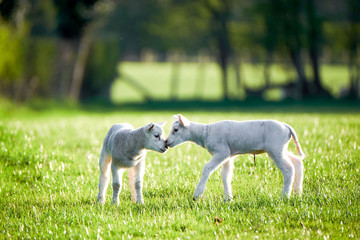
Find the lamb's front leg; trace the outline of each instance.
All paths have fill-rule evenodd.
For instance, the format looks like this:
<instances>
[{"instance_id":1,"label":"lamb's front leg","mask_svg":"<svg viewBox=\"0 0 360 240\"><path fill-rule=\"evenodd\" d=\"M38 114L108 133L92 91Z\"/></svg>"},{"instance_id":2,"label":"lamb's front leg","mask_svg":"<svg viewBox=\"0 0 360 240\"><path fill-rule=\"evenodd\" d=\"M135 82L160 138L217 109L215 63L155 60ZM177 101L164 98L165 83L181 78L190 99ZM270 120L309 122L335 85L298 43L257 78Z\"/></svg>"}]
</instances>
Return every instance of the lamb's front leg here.
<instances>
[{"instance_id":1,"label":"lamb's front leg","mask_svg":"<svg viewBox=\"0 0 360 240\"><path fill-rule=\"evenodd\" d=\"M128 181L131 194L131 201L134 202L136 201L136 197L137 193L136 195L135 183L136 171L136 167L132 167L128 169Z\"/></svg>"},{"instance_id":2,"label":"lamb's front leg","mask_svg":"<svg viewBox=\"0 0 360 240\"><path fill-rule=\"evenodd\" d=\"M111 167L113 179L113 193L112 204L116 204L116 206L119 202L119 194L121 190L122 182L122 175L124 170L120 168L119 168L115 165L113 163Z\"/></svg>"},{"instance_id":3,"label":"lamb's front leg","mask_svg":"<svg viewBox=\"0 0 360 240\"><path fill-rule=\"evenodd\" d=\"M143 181L145 170L145 157L143 157L141 161L136 165L135 170L135 184L136 198L136 202L139 203L143 204L144 202L142 192L143 185Z\"/></svg>"},{"instance_id":4,"label":"lamb's front leg","mask_svg":"<svg viewBox=\"0 0 360 240\"><path fill-rule=\"evenodd\" d=\"M231 201L233 197L232 194L232 189L231 184L233 172L234 164L234 160L233 158L229 158L227 161L226 160L222 166L222 169L221 174L223 182L224 188L224 202Z\"/></svg>"},{"instance_id":5,"label":"lamb's front leg","mask_svg":"<svg viewBox=\"0 0 360 240\"><path fill-rule=\"evenodd\" d=\"M221 151L217 153L214 154L210 161L206 163L203 169L202 173L201 178L195 190L193 197L194 200L196 200L200 197L201 197L205 190L206 183L208 179L208 178L213 172L216 169L223 163L223 161L229 157L229 152L228 150L226 151Z\"/></svg>"}]
</instances>

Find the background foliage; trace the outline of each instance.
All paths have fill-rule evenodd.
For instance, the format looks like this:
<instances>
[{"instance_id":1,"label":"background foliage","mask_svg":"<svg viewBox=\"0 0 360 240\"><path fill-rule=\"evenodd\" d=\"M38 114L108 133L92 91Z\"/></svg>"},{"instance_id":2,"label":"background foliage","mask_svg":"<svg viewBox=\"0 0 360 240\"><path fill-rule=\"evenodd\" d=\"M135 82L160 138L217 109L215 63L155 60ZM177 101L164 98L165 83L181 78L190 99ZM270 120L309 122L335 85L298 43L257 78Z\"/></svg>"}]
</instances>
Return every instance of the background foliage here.
<instances>
[{"instance_id":1,"label":"background foliage","mask_svg":"<svg viewBox=\"0 0 360 240\"><path fill-rule=\"evenodd\" d=\"M179 70L181 63L190 62L196 63L200 73L205 63L216 63L214 71L220 71L217 76L219 100L236 100L264 96L269 89L289 92L291 97L298 100L311 97L348 97L355 100L359 96L360 56L359 52L360 26L360 3L355 0L341 1L295 0L287 1L279 0L271 1L257 0L252 2L227 0L203 0L199 1L177 0L156 1L100 0L53 1L39 0L2 0L0 4L0 47L3 53L0 58L0 91L3 96L9 97L20 101L38 97L54 97L58 99L73 99L110 98L110 85L117 79L126 83L143 99L148 100L154 96L147 96L148 92L146 79L138 79L117 71L123 62L134 61L168 62L172 64L170 76L161 80L169 83L168 93L170 101L178 98L179 79L193 73ZM335 96L327 89L322 67L342 64L348 73L335 81L348 82L338 90L339 94ZM261 85L252 84L258 79L247 77L244 73L247 64L253 65L262 64L261 76L264 80ZM290 69L294 74L287 74L285 82L278 84L281 74L273 74L271 68L280 66ZM203 77L195 86L206 85L207 79Z\"/></svg>"}]
</instances>

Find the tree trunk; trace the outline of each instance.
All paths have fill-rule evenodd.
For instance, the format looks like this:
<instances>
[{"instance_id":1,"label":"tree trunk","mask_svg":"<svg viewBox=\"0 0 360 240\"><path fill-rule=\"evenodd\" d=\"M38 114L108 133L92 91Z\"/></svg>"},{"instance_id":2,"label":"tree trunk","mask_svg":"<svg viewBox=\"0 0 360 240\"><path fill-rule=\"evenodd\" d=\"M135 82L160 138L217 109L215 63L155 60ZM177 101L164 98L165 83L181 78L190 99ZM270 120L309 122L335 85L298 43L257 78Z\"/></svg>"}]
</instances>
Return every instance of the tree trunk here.
<instances>
[{"instance_id":1,"label":"tree trunk","mask_svg":"<svg viewBox=\"0 0 360 240\"><path fill-rule=\"evenodd\" d=\"M57 45L57 50L55 64L51 83L52 81L51 87L53 96L59 99L65 98L69 96L70 90L70 86L74 67L75 54L77 47L78 40L67 39L59 38Z\"/></svg>"},{"instance_id":2,"label":"tree trunk","mask_svg":"<svg viewBox=\"0 0 360 240\"><path fill-rule=\"evenodd\" d=\"M319 71L319 64L317 51L316 47L311 47L310 50L310 58L313 75L315 91L315 94L321 94L325 92L325 91L322 86L321 83Z\"/></svg>"},{"instance_id":3,"label":"tree trunk","mask_svg":"<svg viewBox=\"0 0 360 240\"><path fill-rule=\"evenodd\" d=\"M223 92L223 96L224 100L229 100L228 85L228 79L227 72L226 68L228 68L224 65L221 66L222 70L222 82Z\"/></svg>"},{"instance_id":4,"label":"tree trunk","mask_svg":"<svg viewBox=\"0 0 360 240\"><path fill-rule=\"evenodd\" d=\"M349 73L350 81L349 98L355 99L359 98L359 94L360 76L360 60L358 55L355 50L350 50L349 57Z\"/></svg>"},{"instance_id":5,"label":"tree trunk","mask_svg":"<svg viewBox=\"0 0 360 240\"><path fill-rule=\"evenodd\" d=\"M266 58L264 68L264 73L265 85L265 89L268 89L270 86L270 70L272 59L272 53L271 51L267 51L266 56Z\"/></svg>"},{"instance_id":6,"label":"tree trunk","mask_svg":"<svg viewBox=\"0 0 360 240\"><path fill-rule=\"evenodd\" d=\"M175 60L172 64L171 85L170 83L170 96L172 100L176 100L178 98L179 80L179 67L180 63L176 61Z\"/></svg>"},{"instance_id":7,"label":"tree trunk","mask_svg":"<svg viewBox=\"0 0 360 240\"><path fill-rule=\"evenodd\" d=\"M227 55L225 52L221 51L220 54L220 59L219 59L221 70L222 80L222 84L223 96L224 100L228 100L229 99L228 86L228 79L227 70L228 62Z\"/></svg>"},{"instance_id":8,"label":"tree trunk","mask_svg":"<svg viewBox=\"0 0 360 240\"><path fill-rule=\"evenodd\" d=\"M297 73L298 77L299 91L301 92L301 96L308 95L309 95L309 92L308 85L305 73L303 64L300 50L290 50L290 52L291 58Z\"/></svg>"},{"instance_id":9,"label":"tree trunk","mask_svg":"<svg viewBox=\"0 0 360 240\"><path fill-rule=\"evenodd\" d=\"M17 91L15 96L15 100L20 102L30 98L32 95L33 88L29 85L35 85L30 83L35 80L36 76L36 68L34 59L35 53L35 43L36 39L29 36L27 39L25 54L24 53L25 57L24 63L25 61L25 67L24 76L21 82L19 82L19 86L17 87Z\"/></svg>"},{"instance_id":10,"label":"tree trunk","mask_svg":"<svg viewBox=\"0 0 360 240\"><path fill-rule=\"evenodd\" d=\"M309 53L313 75L313 94L317 95L330 96L330 95L323 87L321 83L321 79L319 70L320 66L319 61L320 37L321 31L320 21L316 14L316 12L314 0L307 0L307 14L309 29L308 37L309 45Z\"/></svg>"},{"instance_id":11,"label":"tree trunk","mask_svg":"<svg viewBox=\"0 0 360 240\"><path fill-rule=\"evenodd\" d=\"M200 99L204 98L203 97L205 82L205 62L201 56L200 55L199 59L197 75L195 87L194 92L194 98Z\"/></svg>"},{"instance_id":12,"label":"tree trunk","mask_svg":"<svg viewBox=\"0 0 360 240\"><path fill-rule=\"evenodd\" d=\"M242 91L243 86L242 86L240 73L241 69L241 65L240 62L235 54L234 53L233 59L233 63L235 71L236 84L237 90L237 96L240 100Z\"/></svg>"},{"instance_id":13,"label":"tree trunk","mask_svg":"<svg viewBox=\"0 0 360 240\"><path fill-rule=\"evenodd\" d=\"M91 42L91 37L87 34L85 34L81 39L80 43L73 73L70 92L70 98L76 101L78 101L80 96L80 93L85 71L87 59L90 50Z\"/></svg>"},{"instance_id":14,"label":"tree trunk","mask_svg":"<svg viewBox=\"0 0 360 240\"><path fill-rule=\"evenodd\" d=\"M355 99L359 99L360 69L360 48L359 44L360 40L360 5L359 1L355 0L349 0L349 6L350 30L348 35L349 37L349 43L348 47L349 55L349 68L350 86L349 97Z\"/></svg>"},{"instance_id":15,"label":"tree trunk","mask_svg":"<svg viewBox=\"0 0 360 240\"><path fill-rule=\"evenodd\" d=\"M213 2L205 1L205 4L210 12L212 16L211 30L212 36L215 39L217 47L217 60L220 66L222 78L222 82L223 100L229 100L228 83L228 77L227 70L229 57L231 56L232 50L230 41L229 37L228 24L230 20L231 14L231 0L223 0L218 2L218 4L213 4Z\"/></svg>"}]
</instances>

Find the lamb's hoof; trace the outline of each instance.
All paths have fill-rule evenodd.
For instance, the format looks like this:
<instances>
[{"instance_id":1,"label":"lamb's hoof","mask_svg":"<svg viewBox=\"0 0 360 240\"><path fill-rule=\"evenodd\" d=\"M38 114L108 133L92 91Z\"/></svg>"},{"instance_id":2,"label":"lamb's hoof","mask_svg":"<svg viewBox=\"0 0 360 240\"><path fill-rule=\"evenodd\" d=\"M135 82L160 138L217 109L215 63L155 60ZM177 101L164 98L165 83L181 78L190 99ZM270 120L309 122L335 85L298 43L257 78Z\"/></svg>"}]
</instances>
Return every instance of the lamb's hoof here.
<instances>
[{"instance_id":1,"label":"lamb's hoof","mask_svg":"<svg viewBox=\"0 0 360 240\"><path fill-rule=\"evenodd\" d=\"M290 200L290 195L286 195L282 194L281 197L281 198L283 201L287 201Z\"/></svg>"},{"instance_id":2,"label":"lamb's hoof","mask_svg":"<svg viewBox=\"0 0 360 240\"><path fill-rule=\"evenodd\" d=\"M198 196L194 195L193 197L193 201L197 201L201 196Z\"/></svg>"},{"instance_id":3,"label":"lamb's hoof","mask_svg":"<svg viewBox=\"0 0 360 240\"><path fill-rule=\"evenodd\" d=\"M231 196L227 197L225 197L223 201L224 203L228 203L233 202L233 197Z\"/></svg>"},{"instance_id":4,"label":"lamb's hoof","mask_svg":"<svg viewBox=\"0 0 360 240\"><path fill-rule=\"evenodd\" d=\"M194 192L193 195L193 200L195 201L202 197L204 192L205 191L199 190L198 191L198 187L197 187Z\"/></svg>"},{"instance_id":5,"label":"lamb's hoof","mask_svg":"<svg viewBox=\"0 0 360 240\"><path fill-rule=\"evenodd\" d=\"M104 205L105 203L105 199L103 198L98 198L97 200L97 204L100 205Z\"/></svg>"},{"instance_id":6,"label":"lamb's hoof","mask_svg":"<svg viewBox=\"0 0 360 240\"><path fill-rule=\"evenodd\" d=\"M301 198L302 194L302 191L294 191L294 196L298 198Z\"/></svg>"}]
</instances>

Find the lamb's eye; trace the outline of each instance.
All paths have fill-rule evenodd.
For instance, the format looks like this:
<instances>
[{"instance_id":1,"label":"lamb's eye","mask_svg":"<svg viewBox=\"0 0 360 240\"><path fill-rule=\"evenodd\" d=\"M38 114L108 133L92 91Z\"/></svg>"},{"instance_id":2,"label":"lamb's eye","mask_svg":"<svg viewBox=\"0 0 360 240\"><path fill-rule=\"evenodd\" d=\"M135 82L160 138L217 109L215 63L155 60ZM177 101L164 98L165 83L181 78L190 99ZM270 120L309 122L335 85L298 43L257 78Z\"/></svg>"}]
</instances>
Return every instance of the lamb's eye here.
<instances>
[{"instance_id":1,"label":"lamb's eye","mask_svg":"<svg viewBox=\"0 0 360 240\"><path fill-rule=\"evenodd\" d=\"M154 137L159 139L160 137L160 135L154 135Z\"/></svg>"},{"instance_id":2,"label":"lamb's eye","mask_svg":"<svg viewBox=\"0 0 360 240\"><path fill-rule=\"evenodd\" d=\"M173 131L175 133L179 130L175 128Z\"/></svg>"}]
</instances>

